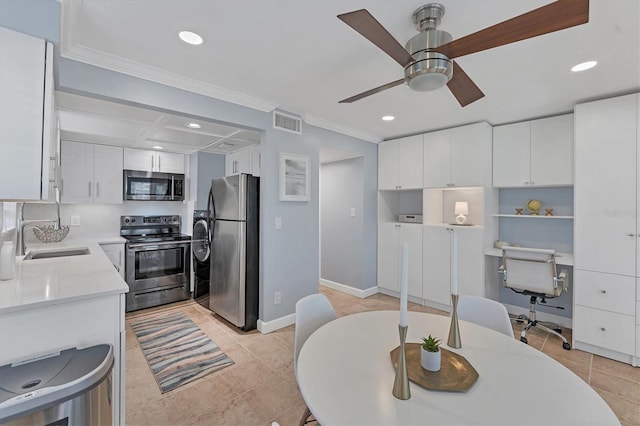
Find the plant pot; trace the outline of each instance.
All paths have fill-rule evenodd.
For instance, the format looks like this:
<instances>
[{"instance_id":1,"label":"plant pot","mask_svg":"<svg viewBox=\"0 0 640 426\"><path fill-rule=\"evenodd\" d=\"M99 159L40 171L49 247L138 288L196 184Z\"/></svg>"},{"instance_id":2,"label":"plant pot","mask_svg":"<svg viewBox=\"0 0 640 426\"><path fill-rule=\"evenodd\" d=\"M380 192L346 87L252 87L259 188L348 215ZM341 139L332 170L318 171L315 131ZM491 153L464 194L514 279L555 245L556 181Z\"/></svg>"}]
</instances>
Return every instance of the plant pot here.
<instances>
[{"instance_id":1,"label":"plant pot","mask_svg":"<svg viewBox=\"0 0 640 426\"><path fill-rule=\"evenodd\" d=\"M429 371L436 372L440 370L441 366L441 351L434 352L430 352L421 347L421 367Z\"/></svg>"}]
</instances>

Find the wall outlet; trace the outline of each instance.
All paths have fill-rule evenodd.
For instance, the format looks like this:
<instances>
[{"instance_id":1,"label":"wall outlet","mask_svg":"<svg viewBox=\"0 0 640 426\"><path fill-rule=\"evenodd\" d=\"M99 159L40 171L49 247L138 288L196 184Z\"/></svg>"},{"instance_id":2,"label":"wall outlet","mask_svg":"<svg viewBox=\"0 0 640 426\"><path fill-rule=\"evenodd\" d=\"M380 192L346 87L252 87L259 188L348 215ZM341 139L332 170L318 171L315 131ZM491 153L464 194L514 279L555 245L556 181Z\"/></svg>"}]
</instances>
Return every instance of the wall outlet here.
<instances>
[{"instance_id":1,"label":"wall outlet","mask_svg":"<svg viewBox=\"0 0 640 426\"><path fill-rule=\"evenodd\" d=\"M275 217L275 229L282 229L282 218L280 217Z\"/></svg>"},{"instance_id":2,"label":"wall outlet","mask_svg":"<svg viewBox=\"0 0 640 426\"><path fill-rule=\"evenodd\" d=\"M80 226L80 216L76 215L72 215L70 219L70 225L73 226Z\"/></svg>"},{"instance_id":3,"label":"wall outlet","mask_svg":"<svg viewBox=\"0 0 640 426\"><path fill-rule=\"evenodd\" d=\"M274 304L280 304L281 302L281 291L280 293L279 291L274 293Z\"/></svg>"},{"instance_id":4,"label":"wall outlet","mask_svg":"<svg viewBox=\"0 0 640 426\"><path fill-rule=\"evenodd\" d=\"M354 207L353 206L350 210L350 215L351 217L355 217L356 215L356 208Z\"/></svg>"}]
</instances>

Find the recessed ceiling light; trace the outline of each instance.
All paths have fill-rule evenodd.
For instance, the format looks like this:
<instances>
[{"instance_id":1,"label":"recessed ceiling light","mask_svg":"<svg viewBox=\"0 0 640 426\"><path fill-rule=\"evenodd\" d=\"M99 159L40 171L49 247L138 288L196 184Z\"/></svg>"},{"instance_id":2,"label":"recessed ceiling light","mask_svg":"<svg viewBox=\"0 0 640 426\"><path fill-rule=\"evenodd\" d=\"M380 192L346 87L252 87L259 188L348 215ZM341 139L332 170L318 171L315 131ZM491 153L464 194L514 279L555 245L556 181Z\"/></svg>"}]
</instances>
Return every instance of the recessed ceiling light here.
<instances>
[{"instance_id":1,"label":"recessed ceiling light","mask_svg":"<svg viewBox=\"0 0 640 426\"><path fill-rule=\"evenodd\" d=\"M191 122L187 123L186 122L186 126L193 129L197 129L201 128L201 125L197 123Z\"/></svg>"},{"instance_id":2,"label":"recessed ceiling light","mask_svg":"<svg viewBox=\"0 0 640 426\"><path fill-rule=\"evenodd\" d=\"M199 35L193 32L189 31L180 31L178 35L180 39L186 43L194 45L199 45L203 43L203 38Z\"/></svg>"},{"instance_id":3,"label":"recessed ceiling light","mask_svg":"<svg viewBox=\"0 0 640 426\"><path fill-rule=\"evenodd\" d=\"M390 115L385 115L387 116L383 116L382 119L384 121L391 121L395 119L395 117Z\"/></svg>"},{"instance_id":4,"label":"recessed ceiling light","mask_svg":"<svg viewBox=\"0 0 640 426\"><path fill-rule=\"evenodd\" d=\"M597 61L588 61L576 65L571 68L571 71L576 72L584 71L592 68L596 66L597 65Z\"/></svg>"},{"instance_id":5,"label":"recessed ceiling light","mask_svg":"<svg viewBox=\"0 0 640 426\"><path fill-rule=\"evenodd\" d=\"M159 145L156 145L151 148L156 149L160 150L164 149L163 147Z\"/></svg>"}]
</instances>

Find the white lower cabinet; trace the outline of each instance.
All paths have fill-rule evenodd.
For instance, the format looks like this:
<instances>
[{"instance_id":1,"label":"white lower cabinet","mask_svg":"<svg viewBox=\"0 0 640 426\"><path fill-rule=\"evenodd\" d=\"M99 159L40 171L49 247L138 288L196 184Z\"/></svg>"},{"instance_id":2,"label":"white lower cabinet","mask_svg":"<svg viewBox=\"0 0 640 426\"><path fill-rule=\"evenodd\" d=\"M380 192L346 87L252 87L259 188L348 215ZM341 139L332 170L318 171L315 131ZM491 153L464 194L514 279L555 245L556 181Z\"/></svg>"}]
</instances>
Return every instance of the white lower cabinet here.
<instances>
[{"instance_id":1,"label":"white lower cabinet","mask_svg":"<svg viewBox=\"0 0 640 426\"><path fill-rule=\"evenodd\" d=\"M458 243L458 277L459 295L485 296L484 283L483 227L468 227L433 225L424 225L423 230L423 297L426 303L430 302L441 305L450 306L451 302L451 250L453 233L457 233Z\"/></svg>"},{"instance_id":2,"label":"white lower cabinet","mask_svg":"<svg viewBox=\"0 0 640 426\"><path fill-rule=\"evenodd\" d=\"M116 269L122 278L125 279L124 254L124 243L105 243L100 245L102 249Z\"/></svg>"},{"instance_id":3,"label":"white lower cabinet","mask_svg":"<svg viewBox=\"0 0 640 426\"><path fill-rule=\"evenodd\" d=\"M636 350L635 346L635 316L625 315L593 308L575 305L573 314L574 323L581 325L574 329L573 336L576 341L583 342L598 347L628 355L633 356Z\"/></svg>"},{"instance_id":4,"label":"white lower cabinet","mask_svg":"<svg viewBox=\"0 0 640 426\"><path fill-rule=\"evenodd\" d=\"M422 225L406 223L380 223L378 227L378 287L398 292L400 288L402 252L402 246L405 241L408 247L408 295L422 298Z\"/></svg>"}]
</instances>

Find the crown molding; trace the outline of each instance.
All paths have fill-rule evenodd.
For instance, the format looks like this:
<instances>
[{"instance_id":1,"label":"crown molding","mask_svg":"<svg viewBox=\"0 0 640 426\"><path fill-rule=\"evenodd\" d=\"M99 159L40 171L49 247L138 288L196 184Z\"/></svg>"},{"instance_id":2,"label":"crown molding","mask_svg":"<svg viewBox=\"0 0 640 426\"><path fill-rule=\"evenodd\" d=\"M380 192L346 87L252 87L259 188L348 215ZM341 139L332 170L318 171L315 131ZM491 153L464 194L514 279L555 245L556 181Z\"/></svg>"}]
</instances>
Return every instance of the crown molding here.
<instances>
[{"instance_id":1,"label":"crown molding","mask_svg":"<svg viewBox=\"0 0 640 426\"><path fill-rule=\"evenodd\" d=\"M310 125L322 128L366 141L376 143L382 141L382 139L373 135L361 132L355 129L332 122L310 114L304 114L302 117L305 122Z\"/></svg>"}]
</instances>

